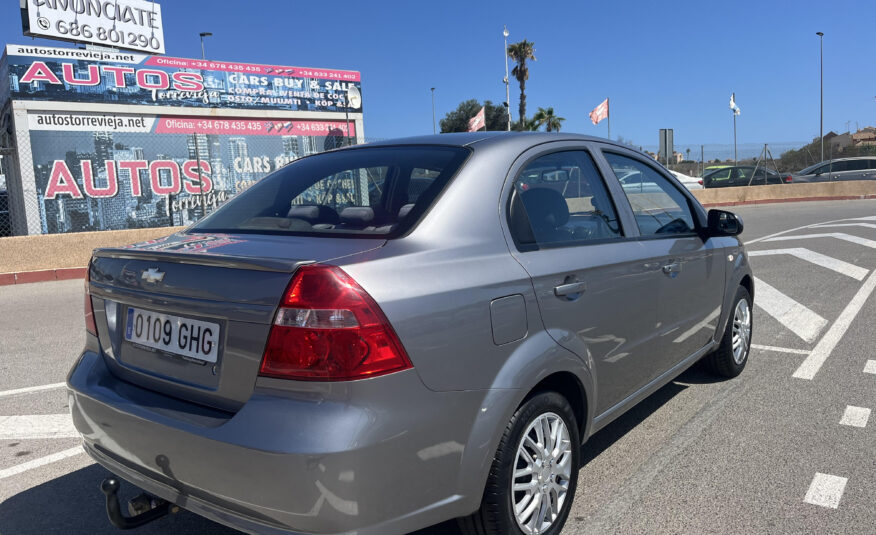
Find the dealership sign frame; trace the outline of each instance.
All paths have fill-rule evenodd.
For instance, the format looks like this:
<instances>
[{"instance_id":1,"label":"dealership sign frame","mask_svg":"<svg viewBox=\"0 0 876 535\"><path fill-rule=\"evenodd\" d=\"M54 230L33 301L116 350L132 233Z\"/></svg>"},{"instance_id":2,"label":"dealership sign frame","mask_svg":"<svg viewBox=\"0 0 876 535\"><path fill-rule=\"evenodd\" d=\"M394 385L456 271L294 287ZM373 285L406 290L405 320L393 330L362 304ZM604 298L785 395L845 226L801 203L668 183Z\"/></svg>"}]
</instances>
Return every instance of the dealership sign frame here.
<instances>
[{"instance_id":1,"label":"dealership sign frame","mask_svg":"<svg viewBox=\"0 0 876 535\"><path fill-rule=\"evenodd\" d=\"M20 0L23 35L79 43L87 43L107 47L144 52L151 54L165 54L165 44L161 8L159 3L143 0Z\"/></svg>"}]
</instances>

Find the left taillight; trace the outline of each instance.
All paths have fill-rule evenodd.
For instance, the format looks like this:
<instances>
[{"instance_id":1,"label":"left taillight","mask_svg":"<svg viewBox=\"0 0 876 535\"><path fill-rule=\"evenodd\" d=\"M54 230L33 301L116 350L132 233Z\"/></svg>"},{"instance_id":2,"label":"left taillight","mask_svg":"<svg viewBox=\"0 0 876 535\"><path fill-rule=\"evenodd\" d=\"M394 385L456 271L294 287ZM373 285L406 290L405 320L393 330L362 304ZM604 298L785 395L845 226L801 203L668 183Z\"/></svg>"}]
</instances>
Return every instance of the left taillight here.
<instances>
[{"instance_id":1,"label":"left taillight","mask_svg":"<svg viewBox=\"0 0 876 535\"><path fill-rule=\"evenodd\" d=\"M90 266L86 271L84 287L84 311L86 332L97 336L97 328L94 316L94 312L90 292L90 275L89 277Z\"/></svg>"},{"instance_id":2,"label":"left taillight","mask_svg":"<svg viewBox=\"0 0 876 535\"><path fill-rule=\"evenodd\" d=\"M316 381L344 381L362 379L409 369L412 365L400 341L383 312L369 294L346 273L338 267L316 264L300 267L293 277L277 311L260 368L260 375L277 378Z\"/></svg>"}]
</instances>

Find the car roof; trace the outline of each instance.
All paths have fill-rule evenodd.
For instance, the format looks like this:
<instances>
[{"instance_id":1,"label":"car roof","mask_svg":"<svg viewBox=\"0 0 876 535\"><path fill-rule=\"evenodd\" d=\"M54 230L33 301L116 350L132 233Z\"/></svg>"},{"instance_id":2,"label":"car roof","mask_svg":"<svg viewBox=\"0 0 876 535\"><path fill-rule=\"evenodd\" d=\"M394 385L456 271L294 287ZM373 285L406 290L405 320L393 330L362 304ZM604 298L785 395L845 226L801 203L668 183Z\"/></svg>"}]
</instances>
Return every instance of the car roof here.
<instances>
[{"instance_id":1,"label":"car roof","mask_svg":"<svg viewBox=\"0 0 876 535\"><path fill-rule=\"evenodd\" d=\"M543 143L557 141L583 141L604 143L632 151L651 160L654 160L636 147L623 144L603 138L580 134L560 132L525 132L490 131L486 132L447 133L382 140L377 142L367 143L368 147L408 145L446 145L477 148L502 144L516 145L520 147L533 146Z\"/></svg>"}]
</instances>

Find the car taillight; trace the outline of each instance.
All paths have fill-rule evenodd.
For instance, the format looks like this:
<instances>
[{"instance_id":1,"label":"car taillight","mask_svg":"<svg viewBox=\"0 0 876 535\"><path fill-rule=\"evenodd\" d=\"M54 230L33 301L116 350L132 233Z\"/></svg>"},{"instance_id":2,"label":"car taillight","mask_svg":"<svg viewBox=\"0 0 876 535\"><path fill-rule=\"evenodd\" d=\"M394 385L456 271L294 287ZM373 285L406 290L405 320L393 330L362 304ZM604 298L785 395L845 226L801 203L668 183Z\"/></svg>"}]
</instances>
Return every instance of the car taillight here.
<instances>
[{"instance_id":1,"label":"car taillight","mask_svg":"<svg viewBox=\"0 0 876 535\"><path fill-rule=\"evenodd\" d=\"M792 177L793 176L789 175L785 177L785 182L787 183L791 183L792 181Z\"/></svg>"},{"instance_id":2,"label":"car taillight","mask_svg":"<svg viewBox=\"0 0 876 535\"><path fill-rule=\"evenodd\" d=\"M356 380L395 372L413 367L397 336L376 302L348 275L338 267L313 264L298 269L288 287L278 310L270 332L259 375L278 378L319 381Z\"/></svg>"},{"instance_id":3,"label":"car taillight","mask_svg":"<svg viewBox=\"0 0 876 535\"><path fill-rule=\"evenodd\" d=\"M90 279L88 270L87 268L84 286L84 311L86 332L97 336L97 328L94 316L93 307L90 294L89 285Z\"/></svg>"},{"instance_id":4,"label":"car taillight","mask_svg":"<svg viewBox=\"0 0 876 535\"><path fill-rule=\"evenodd\" d=\"M701 185L703 185L703 180L701 179L697 181L699 182L698 183Z\"/></svg>"}]
</instances>

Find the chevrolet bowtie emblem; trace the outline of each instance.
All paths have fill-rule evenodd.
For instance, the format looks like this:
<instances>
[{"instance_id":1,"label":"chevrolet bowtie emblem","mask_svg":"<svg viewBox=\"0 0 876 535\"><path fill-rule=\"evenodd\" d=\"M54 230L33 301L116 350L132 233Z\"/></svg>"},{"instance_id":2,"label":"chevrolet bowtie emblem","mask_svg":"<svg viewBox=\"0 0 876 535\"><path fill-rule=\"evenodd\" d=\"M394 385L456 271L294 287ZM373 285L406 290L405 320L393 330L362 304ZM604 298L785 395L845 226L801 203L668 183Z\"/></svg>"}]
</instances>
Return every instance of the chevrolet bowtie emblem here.
<instances>
[{"instance_id":1,"label":"chevrolet bowtie emblem","mask_svg":"<svg viewBox=\"0 0 876 535\"><path fill-rule=\"evenodd\" d=\"M149 283L154 283L161 282L165 276L165 272L160 271L158 268L150 268L142 272L141 278L145 281Z\"/></svg>"}]
</instances>

